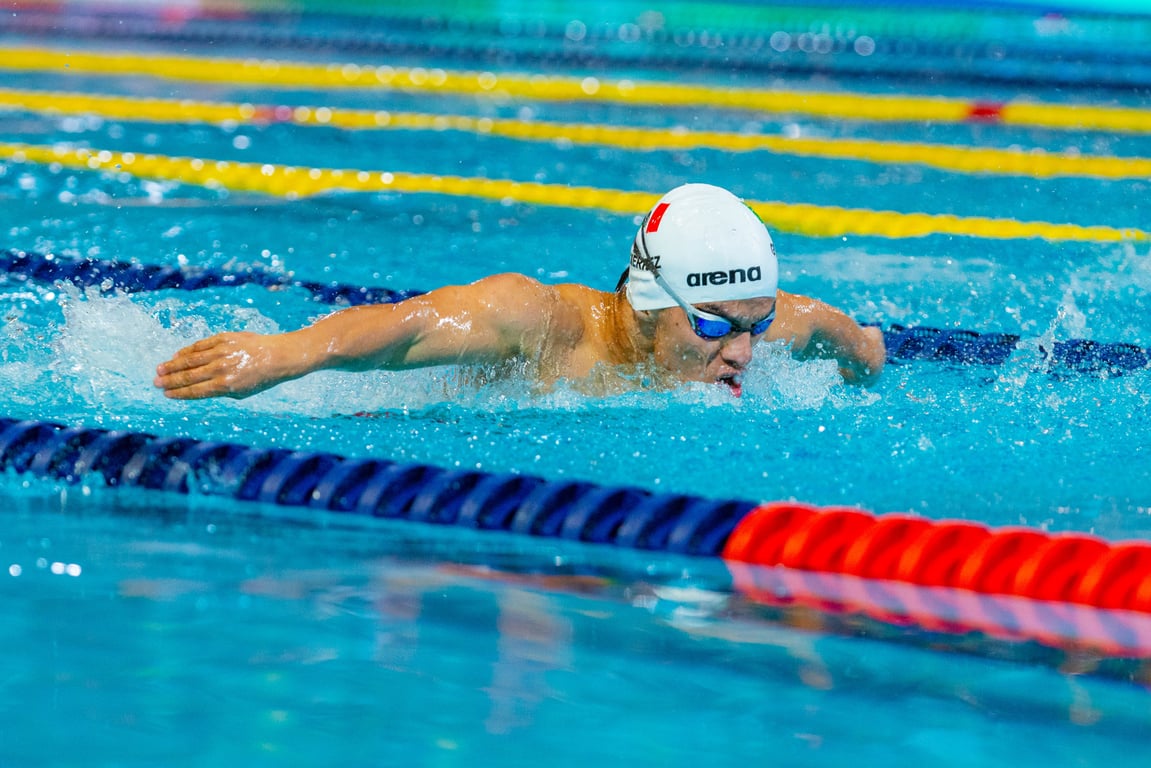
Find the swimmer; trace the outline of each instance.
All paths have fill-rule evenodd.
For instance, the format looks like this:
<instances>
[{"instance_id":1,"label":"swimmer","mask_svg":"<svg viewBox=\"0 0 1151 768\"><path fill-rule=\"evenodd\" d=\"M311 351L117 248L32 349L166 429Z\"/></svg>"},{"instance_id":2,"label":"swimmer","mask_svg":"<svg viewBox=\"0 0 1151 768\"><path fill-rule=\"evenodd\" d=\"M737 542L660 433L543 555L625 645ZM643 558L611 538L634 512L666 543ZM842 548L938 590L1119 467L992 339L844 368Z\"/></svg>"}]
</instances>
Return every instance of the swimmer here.
<instances>
[{"instance_id":1,"label":"swimmer","mask_svg":"<svg viewBox=\"0 0 1151 768\"><path fill-rule=\"evenodd\" d=\"M444 287L398 303L360 306L337 311L297 331L267 335L245 332L223 333L195 342L158 366L154 383L169 398L185 400L218 397L243 398L319 370L398 370L441 365L513 365L545 388L562 380L595 391L696 381L722 384L738 397L757 342L785 344L796 359L834 359L845 382L867 385L879 378L886 357L881 330L860 326L842 312L818 300L778 290L778 263L771 235L753 211L729 191L707 184L686 184L667 193L644 218L634 240L630 263L613 293L577 284L547 285L521 274L497 274L468 285Z\"/></svg>"}]
</instances>

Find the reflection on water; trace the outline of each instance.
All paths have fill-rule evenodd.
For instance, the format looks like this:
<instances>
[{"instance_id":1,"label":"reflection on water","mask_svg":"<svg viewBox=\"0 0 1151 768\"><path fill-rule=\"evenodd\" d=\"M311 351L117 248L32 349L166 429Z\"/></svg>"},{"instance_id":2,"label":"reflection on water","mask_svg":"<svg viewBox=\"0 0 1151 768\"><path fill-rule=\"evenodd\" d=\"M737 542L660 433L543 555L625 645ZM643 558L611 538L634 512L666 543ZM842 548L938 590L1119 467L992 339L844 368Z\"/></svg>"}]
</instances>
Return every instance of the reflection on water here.
<instances>
[{"instance_id":1,"label":"reflection on water","mask_svg":"<svg viewBox=\"0 0 1151 768\"><path fill-rule=\"evenodd\" d=\"M53 497L31 488L23 498L10 496L0 548L7 573L0 586L9 609L0 643L0 667L10 694L0 752L25 758L49 742L70 750L85 745L97 765L124 750L174 766L276 755L297 760L368 760L444 752L472 762L498 748L504 765L539 759L535 745L582 733L555 762L562 766L609 758L639 765L697 765L714 757L750 758L768 749L812 765L836 765L852 753L865 765L884 765L882 744L898 733L910 755L941 765L970 765L942 747L953 740L978 740L988 761L1024 754L1031 735L1061 723L1075 728L1060 739L1064 754L1118 753L1145 731L1145 689L1127 684L1120 669L1077 662L1074 653L1060 659L1031 642L1001 642L971 634L947 637L861 616L759 602L752 591L734 592L730 575L720 563L402 524L341 524L333 515L321 526L268 509L250 517L207 500L173 500L71 490ZM210 744L191 739L191 731L228 737ZM1043 765L1043 748L1016 765Z\"/></svg>"}]
</instances>

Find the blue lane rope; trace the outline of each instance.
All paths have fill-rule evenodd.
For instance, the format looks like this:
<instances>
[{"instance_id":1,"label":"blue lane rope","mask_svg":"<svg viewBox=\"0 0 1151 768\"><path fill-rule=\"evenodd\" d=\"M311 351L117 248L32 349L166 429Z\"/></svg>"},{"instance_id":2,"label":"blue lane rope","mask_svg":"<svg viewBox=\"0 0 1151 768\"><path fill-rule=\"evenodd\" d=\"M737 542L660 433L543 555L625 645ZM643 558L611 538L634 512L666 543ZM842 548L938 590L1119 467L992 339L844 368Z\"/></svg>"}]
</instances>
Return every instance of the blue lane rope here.
<instances>
[{"instance_id":1,"label":"blue lane rope","mask_svg":"<svg viewBox=\"0 0 1151 768\"><path fill-rule=\"evenodd\" d=\"M100 475L107 486L139 488L187 495L200 494L323 512L455 526L701 556L718 557L736 524L757 506L757 502L654 493L639 488L601 486L584 482L556 482L533 476L444 469L428 465L405 465L386 460L349 458L329 453L257 448L236 444L0 418L0 470L76 484Z\"/></svg>"},{"instance_id":2,"label":"blue lane rope","mask_svg":"<svg viewBox=\"0 0 1151 768\"><path fill-rule=\"evenodd\" d=\"M922 326L909 327L893 324L884 333L888 362L930 361L993 366L1003 364L1017 347L1021 339L1019 335L1002 333L980 333L968 330L948 330ZM1056 376L1091 373L1101 373L1114 376L1151 367L1151 351L1132 344L1100 342L1086 339L1075 339L1064 341L1055 341L1049 346L1039 345L1039 351L1046 359L1048 372Z\"/></svg>"},{"instance_id":3,"label":"blue lane rope","mask_svg":"<svg viewBox=\"0 0 1151 768\"><path fill-rule=\"evenodd\" d=\"M397 302L418 295L422 291L398 291L385 288L360 287L345 284L304 281L254 268L235 270L211 268L184 268L92 259L74 260L50 254L45 255L14 250L0 250L0 271L15 279L49 282L64 281L82 288L99 287L104 294L115 292L134 293L167 289L194 290L216 287L254 285L270 288L298 288L311 293L314 299L325 304L343 304L350 305Z\"/></svg>"},{"instance_id":4,"label":"blue lane rope","mask_svg":"<svg viewBox=\"0 0 1151 768\"><path fill-rule=\"evenodd\" d=\"M247 285L251 284L271 288L295 287L311 293L314 299L325 304L350 306L363 304L397 302L424 293L417 290L405 290L303 281L257 269L231 270L212 268L182 268L114 261L72 259L4 249L0 253L0 272L15 280L64 281L83 288L99 287L102 293L122 292L131 293L168 289L187 290ZM883 330L889 364L924 361L971 365L997 366L1006 362L1022 338L1014 334L941 329L922 326L910 327L894 324ZM1084 339L1052 342L1049 349L1040 345L1040 351L1045 357L1049 373L1056 376L1097 373L1114 376L1151 367L1151 351L1128 343L1107 343Z\"/></svg>"}]
</instances>

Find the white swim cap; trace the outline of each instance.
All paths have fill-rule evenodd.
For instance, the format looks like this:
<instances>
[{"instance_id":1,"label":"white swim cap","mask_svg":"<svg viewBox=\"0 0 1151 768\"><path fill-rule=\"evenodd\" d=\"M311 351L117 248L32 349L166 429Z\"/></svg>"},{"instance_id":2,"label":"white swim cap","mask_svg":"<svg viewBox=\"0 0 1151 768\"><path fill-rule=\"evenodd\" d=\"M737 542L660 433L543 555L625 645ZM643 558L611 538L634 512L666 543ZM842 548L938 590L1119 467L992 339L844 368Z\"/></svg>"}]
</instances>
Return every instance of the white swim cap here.
<instances>
[{"instance_id":1,"label":"white swim cap","mask_svg":"<svg viewBox=\"0 0 1151 768\"><path fill-rule=\"evenodd\" d=\"M677 306L676 301L656 283L652 270L653 266L679 295L690 304L775 296L778 280L778 266L772 238L759 218L747 205L729 191L712 185L694 183L680 186L665 195L644 218L635 239L628 276L627 298L636 310L649 310Z\"/></svg>"}]
</instances>

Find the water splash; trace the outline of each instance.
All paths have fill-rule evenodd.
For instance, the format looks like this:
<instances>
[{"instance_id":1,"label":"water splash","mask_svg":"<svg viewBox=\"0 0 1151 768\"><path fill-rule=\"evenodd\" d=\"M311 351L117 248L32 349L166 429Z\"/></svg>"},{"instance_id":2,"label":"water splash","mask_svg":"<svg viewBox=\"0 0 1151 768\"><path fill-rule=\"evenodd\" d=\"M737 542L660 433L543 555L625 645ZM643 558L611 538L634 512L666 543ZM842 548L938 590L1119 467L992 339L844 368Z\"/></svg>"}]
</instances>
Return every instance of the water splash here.
<instances>
[{"instance_id":1,"label":"water splash","mask_svg":"<svg viewBox=\"0 0 1151 768\"><path fill-rule=\"evenodd\" d=\"M143 307L124 296L102 297L95 287L84 292L72 286L63 286L58 300L65 320L50 345L51 361L49 367L58 383L57 396L66 401L77 400L104 413L136 410L141 404L154 404L159 396L151 385L159 351L174 347L178 344L176 332L162 324Z\"/></svg>"},{"instance_id":2,"label":"water splash","mask_svg":"<svg viewBox=\"0 0 1151 768\"><path fill-rule=\"evenodd\" d=\"M792 357L790 348L781 344L762 343L756 349L755 355L745 377L745 397L750 407L760 410L777 410L800 411L816 410L828 405L835 407L868 406L882 399L878 390L847 385L840 374L837 363L831 360L798 360Z\"/></svg>"}]
</instances>

